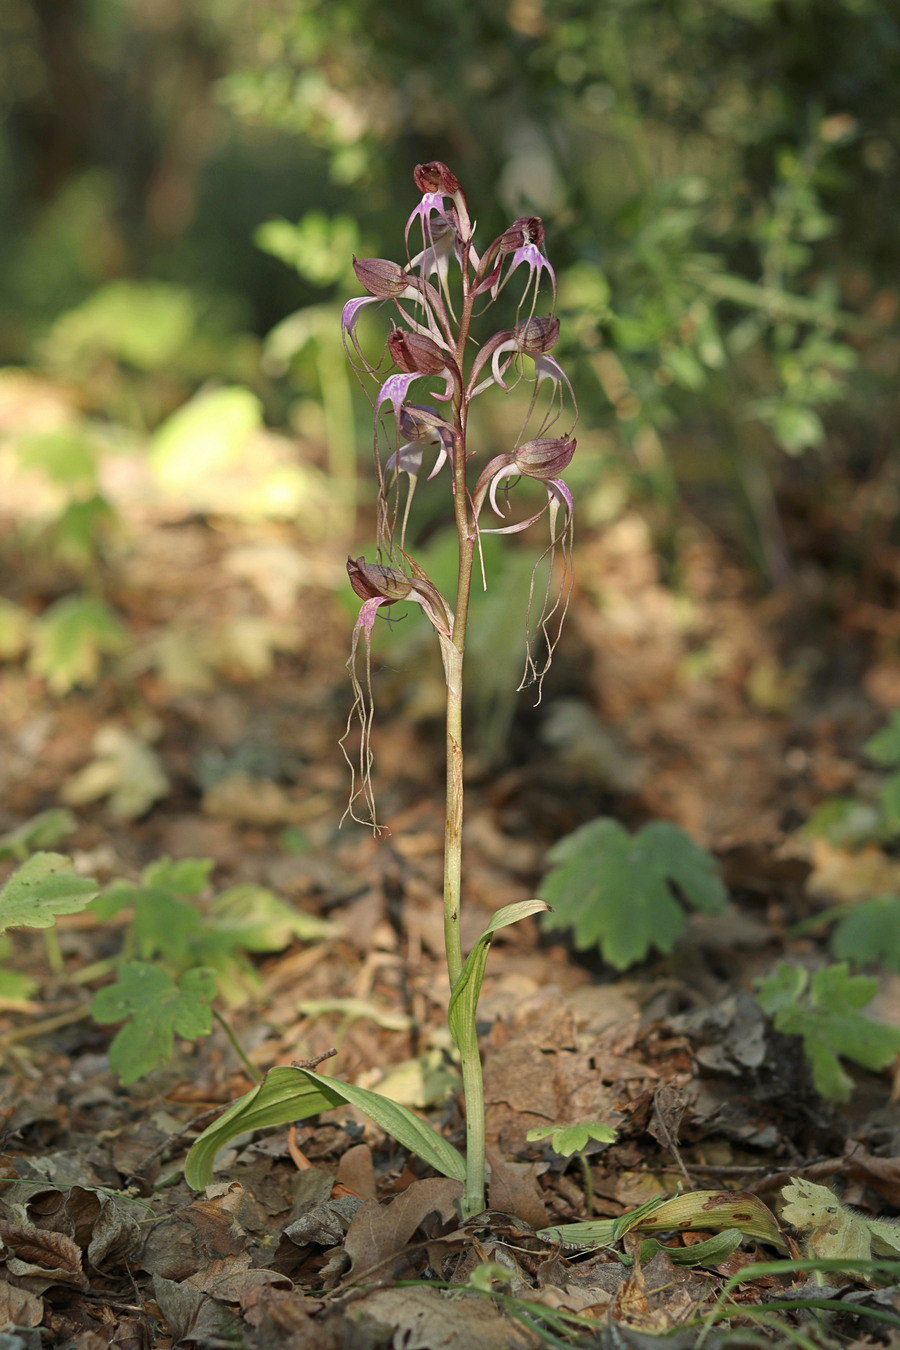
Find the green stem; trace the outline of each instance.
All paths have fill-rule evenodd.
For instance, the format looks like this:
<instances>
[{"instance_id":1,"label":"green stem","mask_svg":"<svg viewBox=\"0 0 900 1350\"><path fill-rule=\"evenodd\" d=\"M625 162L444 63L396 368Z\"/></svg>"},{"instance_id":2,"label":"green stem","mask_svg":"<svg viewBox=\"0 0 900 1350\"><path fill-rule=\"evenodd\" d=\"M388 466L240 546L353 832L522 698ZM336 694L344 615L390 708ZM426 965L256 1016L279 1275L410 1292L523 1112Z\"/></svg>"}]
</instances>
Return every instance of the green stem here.
<instances>
[{"instance_id":1,"label":"green stem","mask_svg":"<svg viewBox=\"0 0 900 1350\"><path fill-rule=\"evenodd\" d=\"M463 666L475 543L474 525L469 521L469 499L466 480L466 408L462 386L454 398L454 502L459 551L456 602L452 635L442 643L447 687L446 746L447 769L444 865L444 925L446 957L451 991L459 980L463 965L460 924L463 809ZM474 1026L459 1047L466 1114L466 1186L461 1208L466 1219L485 1209L485 1120L482 1069ZM472 312L472 297L464 295L456 356L458 367L462 370L466 343ZM463 277L468 278L467 262L463 261Z\"/></svg>"},{"instance_id":2,"label":"green stem","mask_svg":"<svg viewBox=\"0 0 900 1350\"><path fill-rule=\"evenodd\" d=\"M54 926L43 930L45 953L50 971L56 976L60 976L64 970L64 961L57 931Z\"/></svg>"},{"instance_id":3,"label":"green stem","mask_svg":"<svg viewBox=\"0 0 900 1350\"><path fill-rule=\"evenodd\" d=\"M589 1162L585 1153L582 1150L579 1154L584 1172L585 1184L585 1216L588 1221L591 1220L593 1212L593 1186Z\"/></svg>"},{"instance_id":4,"label":"green stem","mask_svg":"<svg viewBox=\"0 0 900 1350\"><path fill-rule=\"evenodd\" d=\"M263 1076L260 1072L251 1062L242 1048L228 1023L218 1011L213 1008L212 1013L213 1017L223 1029L232 1047L252 1080L258 1083L263 1082Z\"/></svg>"},{"instance_id":5,"label":"green stem","mask_svg":"<svg viewBox=\"0 0 900 1350\"><path fill-rule=\"evenodd\" d=\"M466 1112L466 1183L461 1208L463 1222L485 1210L485 1112L482 1067L477 1044L477 1036L472 1036L473 1051L465 1054L461 1049L461 1064Z\"/></svg>"}]
</instances>

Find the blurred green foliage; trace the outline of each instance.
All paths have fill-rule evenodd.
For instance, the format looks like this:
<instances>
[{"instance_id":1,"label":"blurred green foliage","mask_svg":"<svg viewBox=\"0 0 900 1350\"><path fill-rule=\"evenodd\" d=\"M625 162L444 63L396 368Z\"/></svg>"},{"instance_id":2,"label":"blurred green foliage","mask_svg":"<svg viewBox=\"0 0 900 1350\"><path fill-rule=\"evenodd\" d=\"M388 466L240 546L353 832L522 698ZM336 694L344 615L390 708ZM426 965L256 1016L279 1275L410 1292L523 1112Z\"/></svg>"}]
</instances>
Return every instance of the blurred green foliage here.
<instances>
[{"instance_id":1,"label":"blurred green foliage","mask_svg":"<svg viewBox=\"0 0 900 1350\"><path fill-rule=\"evenodd\" d=\"M304 484L277 481L259 500L295 501L324 465L332 482L330 528L347 537L354 529L360 464L368 462L368 409L347 376L336 319L342 302L358 288L349 265L353 253L396 256L414 197L410 170L417 161L444 158L486 212L478 233L485 240L521 213L541 214L560 283L561 351L582 405L578 475L618 462L618 482L657 498L663 523L676 493L697 488L743 504L744 548L776 578L788 567L772 482L798 456L813 480L840 454L857 468L874 463L896 411L893 350L900 264L892 207L900 188L900 137L895 92L900 16L876 0L492 0L474 7L432 0L415 13L374 0L193 0L180 6L168 0L0 0L0 362L27 366L74 391L84 424L28 439L13 427L16 455L56 486L56 505L40 541L103 591L96 563L115 524L98 482L97 455L131 438L154 437L152 456L186 478L200 420L241 399L260 429L284 426L305 440ZM7 606L0 615L0 651L23 649L27 615ZM65 687L95 667L90 641L79 657L69 642ZM514 427L487 426L484 451L496 454ZM424 512L417 525L420 544L441 523Z\"/></svg>"},{"instance_id":2,"label":"blurred green foliage","mask_svg":"<svg viewBox=\"0 0 900 1350\"><path fill-rule=\"evenodd\" d=\"M241 330L262 333L285 315L285 280L271 254L296 268L295 307L320 302L323 287L348 293L347 259L363 237L374 252L392 253L410 201L409 170L416 160L441 157L453 166L475 200L496 203L483 235L526 210L546 217L551 255L561 266L565 340L584 365L579 387L592 423L611 427L642 478L670 493L688 433L714 446L709 472L732 476L753 497L744 458L777 446L793 455L827 444L828 409L840 402L871 418L871 375L856 368L878 330L877 294L896 285L899 254L886 205L897 196L900 165L893 76L900 53L900 18L875 0L608 0L594 7L570 0L498 0L462 9L451 0L432 0L415 15L371 0L267 0L249 7L232 0L76 0L64 7L5 0L0 9L5 121L0 146L0 296L12 315L3 353L82 372L100 353L143 373L169 363L196 385L213 374L233 380ZM219 309L218 338L199 332L209 306Z\"/></svg>"}]
</instances>

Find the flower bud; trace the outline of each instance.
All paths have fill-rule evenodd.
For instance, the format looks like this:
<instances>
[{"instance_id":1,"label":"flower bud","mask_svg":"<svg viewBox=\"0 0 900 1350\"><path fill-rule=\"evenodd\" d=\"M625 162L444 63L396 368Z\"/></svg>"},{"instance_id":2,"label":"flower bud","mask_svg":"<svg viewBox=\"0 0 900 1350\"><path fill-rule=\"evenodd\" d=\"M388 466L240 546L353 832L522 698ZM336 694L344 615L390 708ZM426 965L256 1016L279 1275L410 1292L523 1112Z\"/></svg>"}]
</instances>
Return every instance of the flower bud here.
<instances>
[{"instance_id":1,"label":"flower bud","mask_svg":"<svg viewBox=\"0 0 900 1350\"><path fill-rule=\"evenodd\" d=\"M400 413L400 433L406 441L433 443L439 430L452 430L448 423L429 405L403 404Z\"/></svg>"},{"instance_id":2,"label":"flower bud","mask_svg":"<svg viewBox=\"0 0 900 1350\"><path fill-rule=\"evenodd\" d=\"M403 294L411 286L411 278L405 270L393 261L385 259L353 259L353 267L359 281L370 294L382 298L394 298Z\"/></svg>"},{"instance_id":3,"label":"flower bud","mask_svg":"<svg viewBox=\"0 0 900 1350\"><path fill-rule=\"evenodd\" d=\"M423 164L417 165L414 171L414 180L417 187L422 193L443 193L451 196L461 190L459 181L446 165L439 161L434 161Z\"/></svg>"},{"instance_id":4,"label":"flower bud","mask_svg":"<svg viewBox=\"0 0 900 1350\"><path fill-rule=\"evenodd\" d=\"M544 241L545 233L541 218L531 217L517 219L499 238L499 252L503 254L512 253L521 248L530 245L540 248Z\"/></svg>"},{"instance_id":5,"label":"flower bud","mask_svg":"<svg viewBox=\"0 0 900 1350\"><path fill-rule=\"evenodd\" d=\"M565 470L574 455L577 442L566 434L557 438L538 438L520 445L514 452L514 464L526 476L542 480L548 480Z\"/></svg>"},{"instance_id":6,"label":"flower bud","mask_svg":"<svg viewBox=\"0 0 900 1350\"><path fill-rule=\"evenodd\" d=\"M435 341L424 334L413 333L394 327L388 338L388 348L391 358L403 373L431 376L440 374L446 370L448 363L448 358Z\"/></svg>"},{"instance_id":7,"label":"flower bud","mask_svg":"<svg viewBox=\"0 0 900 1350\"><path fill-rule=\"evenodd\" d=\"M351 586L355 593L363 600L379 599L389 604L408 598L413 588L413 584L407 576L398 569L380 564L368 563L362 555L355 560L349 557L346 566Z\"/></svg>"},{"instance_id":8,"label":"flower bud","mask_svg":"<svg viewBox=\"0 0 900 1350\"><path fill-rule=\"evenodd\" d=\"M534 316L515 325L514 336L519 350L529 355L545 353L554 347L559 335L560 323L557 318L548 316Z\"/></svg>"}]
</instances>

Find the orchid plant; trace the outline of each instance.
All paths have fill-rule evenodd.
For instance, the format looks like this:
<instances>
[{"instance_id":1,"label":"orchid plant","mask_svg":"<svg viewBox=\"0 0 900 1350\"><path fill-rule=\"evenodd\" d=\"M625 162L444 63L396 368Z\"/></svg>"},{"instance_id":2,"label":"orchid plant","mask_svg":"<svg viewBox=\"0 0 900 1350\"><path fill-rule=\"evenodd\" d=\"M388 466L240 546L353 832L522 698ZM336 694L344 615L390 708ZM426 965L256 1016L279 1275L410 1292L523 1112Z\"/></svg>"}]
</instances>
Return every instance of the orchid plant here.
<instances>
[{"instance_id":1,"label":"orchid plant","mask_svg":"<svg viewBox=\"0 0 900 1350\"><path fill-rule=\"evenodd\" d=\"M573 501L562 475L574 455L577 409L571 383L551 352L558 339L555 273L543 253L543 224L535 217L519 218L478 254L464 190L446 164L433 162L416 167L414 180L423 197L405 225L406 264L380 259L354 260L355 273L367 294L349 301L341 314L344 343L359 378L372 389L374 457L378 498L376 561L348 558L349 583L363 602L353 633L349 666L355 696L342 746L359 723L359 753L354 763L349 813L379 832L372 785L372 725L371 644L376 617L402 601L418 604L438 636L446 682L446 798L444 876L444 934L450 989L448 1023L460 1055L466 1111L466 1157L405 1108L370 1091L318 1074L310 1067L278 1068L198 1138L188 1158L187 1179L198 1186L210 1177L212 1156L226 1140L254 1125L283 1123L350 1100L426 1161L463 1183L463 1218L482 1211L485 1198L484 1100L475 1015L490 942L496 930L549 907L537 898L500 909L464 960L460 931L463 804L463 674L469 602L474 577L486 582L480 547L483 535L521 533L546 516L550 537L534 568L525 622L526 651L522 684L540 687L559 637L571 589ZM447 471L458 541L457 593L450 604L406 549L410 511L418 479L426 470L430 479ZM467 439L471 405L489 392L521 393L522 420L514 445L479 465ZM473 329L502 293L521 283L512 324L479 343ZM360 318L368 308L389 307L392 321L378 361L369 360L360 337ZM514 516L510 490L522 479L538 480L545 492L545 501ZM549 312L539 312L541 297L549 291Z\"/></svg>"}]
</instances>

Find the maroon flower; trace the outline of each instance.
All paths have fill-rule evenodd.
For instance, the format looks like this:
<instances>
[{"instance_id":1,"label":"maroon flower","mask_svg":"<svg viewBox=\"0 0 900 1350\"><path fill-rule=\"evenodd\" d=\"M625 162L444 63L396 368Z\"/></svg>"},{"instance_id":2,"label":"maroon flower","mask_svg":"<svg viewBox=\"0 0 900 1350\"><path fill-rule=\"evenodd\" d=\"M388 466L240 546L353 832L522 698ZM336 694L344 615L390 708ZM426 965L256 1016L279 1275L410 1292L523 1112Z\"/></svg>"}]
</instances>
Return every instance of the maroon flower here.
<instances>
[{"instance_id":1,"label":"maroon flower","mask_svg":"<svg viewBox=\"0 0 900 1350\"><path fill-rule=\"evenodd\" d=\"M416 185L423 194L441 193L451 196L461 191L461 186L459 181L446 165L439 161L432 161L425 164L416 165L413 176Z\"/></svg>"}]
</instances>

